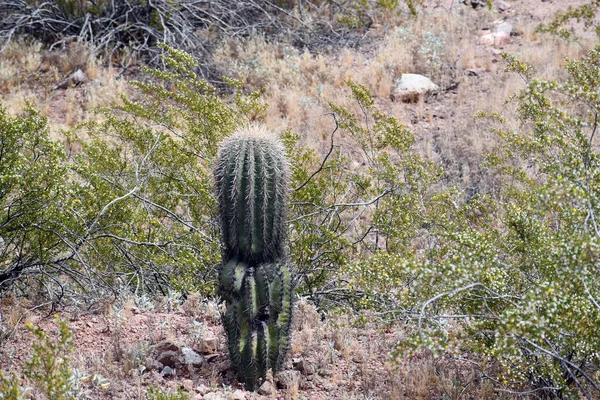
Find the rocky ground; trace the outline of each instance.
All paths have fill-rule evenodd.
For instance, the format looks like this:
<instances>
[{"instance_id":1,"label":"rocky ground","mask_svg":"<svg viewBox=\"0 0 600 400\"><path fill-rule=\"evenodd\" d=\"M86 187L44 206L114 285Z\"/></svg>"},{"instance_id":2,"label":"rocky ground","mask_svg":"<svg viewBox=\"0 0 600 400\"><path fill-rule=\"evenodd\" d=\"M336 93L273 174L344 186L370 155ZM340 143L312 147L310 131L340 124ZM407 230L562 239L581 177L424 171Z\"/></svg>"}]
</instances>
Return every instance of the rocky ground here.
<instances>
[{"instance_id":1,"label":"rocky ground","mask_svg":"<svg viewBox=\"0 0 600 400\"><path fill-rule=\"evenodd\" d=\"M170 312L149 311L133 306L98 314L70 316L68 324L73 333L74 351L70 356L73 365L84 377L79 394L81 398L98 399L145 399L147 389L152 387L174 392L181 388L194 399L233 399L286 398L327 399L402 398L405 385L411 398L428 398L446 378L429 376L426 381L418 382L415 378L401 379L395 376L395 369L386 361L389 351L399 338L399 329L369 327L353 327L349 319L340 316L324 322L313 306L305 301L298 302L290 356L282 372L268 379L256 393L247 392L236 380L230 369L225 338L216 304L192 299ZM0 350L0 361L4 372L13 371L20 373L22 367L30 357L34 337L25 327L25 321L39 327L53 337L58 333L55 319L38 312L17 313L11 304L5 304L0 310L5 317L24 318ZM420 359L421 374L426 377L432 364Z\"/></svg>"}]
</instances>

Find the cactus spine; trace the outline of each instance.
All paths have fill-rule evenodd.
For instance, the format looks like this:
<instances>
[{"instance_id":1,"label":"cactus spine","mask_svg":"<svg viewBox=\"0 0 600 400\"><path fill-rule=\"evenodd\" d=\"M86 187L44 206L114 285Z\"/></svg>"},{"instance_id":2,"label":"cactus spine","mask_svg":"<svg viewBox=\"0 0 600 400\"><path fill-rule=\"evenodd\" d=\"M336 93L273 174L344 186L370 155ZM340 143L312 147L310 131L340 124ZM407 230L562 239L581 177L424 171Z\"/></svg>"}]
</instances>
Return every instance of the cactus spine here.
<instances>
[{"instance_id":1,"label":"cactus spine","mask_svg":"<svg viewBox=\"0 0 600 400\"><path fill-rule=\"evenodd\" d=\"M219 293L226 303L226 311L222 318L228 337L228 347L232 363L239 379L250 390L256 390L270 368L275 372L281 368L290 343L290 334L292 302L292 273L285 261L284 241L285 237L285 204L288 180L288 168L282 143L268 136L264 128L250 127L239 132L224 142L220 147L215 174L224 248L224 257L219 273Z\"/></svg>"}]
</instances>

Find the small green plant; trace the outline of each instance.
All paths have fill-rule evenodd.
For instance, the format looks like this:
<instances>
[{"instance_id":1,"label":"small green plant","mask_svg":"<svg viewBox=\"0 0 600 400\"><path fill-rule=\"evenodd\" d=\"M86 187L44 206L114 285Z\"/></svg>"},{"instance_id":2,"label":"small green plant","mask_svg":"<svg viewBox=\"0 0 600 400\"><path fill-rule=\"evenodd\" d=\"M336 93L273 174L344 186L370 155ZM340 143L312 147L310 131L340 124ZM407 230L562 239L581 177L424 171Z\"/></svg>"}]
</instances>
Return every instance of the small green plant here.
<instances>
[{"instance_id":1,"label":"small green plant","mask_svg":"<svg viewBox=\"0 0 600 400\"><path fill-rule=\"evenodd\" d=\"M5 400L18 400L31 398L31 396L33 389L30 387L22 387L17 377L13 373L10 377L6 377L0 370L0 399Z\"/></svg>"},{"instance_id":2,"label":"small green plant","mask_svg":"<svg viewBox=\"0 0 600 400\"><path fill-rule=\"evenodd\" d=\"M26 325L28 330L35 335L36 341L33 345L33 354L31 358L25 365L25 376L32 380L36 385L49 399L60 400L73 399L72 390L72 370L70 364L69 356L73 349L72 334L65 321L61 320L57 316L55 317L58 327L59 338L54 340L38 327L31 324Z\"/></svg>"},{"instance_id":3,"label":"small green plant","mask_svg":"<svg viewBox=\"0 0 600 400\"><path fill-rule=\"evenodd\" d=\"M442 57L444 53L445 49L445 40L443 36L437 36L433 34L429 33L425 33L423 38L425 43L420 47L418 51L427 61L430 67L434 69L439 69L442 63Z\"/></svg>"},{"instance_id":4,"label":"small green plant","mask_svg":"<svg viewBox=\"0 0 600 400\"><path fill-rule=\"evenodd\" d=\"M77 398L83 392L83 385L89 381L89 377L77 370L71 367L70 356L73 349L72 334L65 321L55 316L58 332L58 337L54 339L41 329L30 323L26 324L27 329L35 336L31 358L25 363L23 371L25 376L33 387L37 388L46 398L53 400L68 400ZM17 377L13 375L9 378L0 373L0 399L17 400L29 398L33 395L33 388L21 385Z\"/></svg>"},{"instance_id":5,"label":"small green plant","mask_svg":"<svg viewBox=\"0 0 600 400\"><path fill-rule=\"evenodd\" d=\"M230 137L222 144L215 173L224 247L224 258L219 274L220 294L226 302L227 309L223 318L228 337L230 357L239 379L250 390L255 390L270 369L276 371L280 369L290 343L289 336L291 322L292 282L291 270L285 262L284 242L286 226L286 198L288 182L288 168L283 145L269 136L267 132L257 127L249 127Z\"/></svg>"},{"instance_id":6,"label":"small green plant","mask_svg":"<svg viewBox=\"0 0 600 400\"><path fill-rule=\"evenodd\" d=\"M129 374L133 371L140 371L140 368L145 368L144 365L146 358L150 353L151 348L149 342L143 342L138 344L130 349L124 352L123 356L124 360L123 368L125 373Z\"/></svg>"}]
</instances>

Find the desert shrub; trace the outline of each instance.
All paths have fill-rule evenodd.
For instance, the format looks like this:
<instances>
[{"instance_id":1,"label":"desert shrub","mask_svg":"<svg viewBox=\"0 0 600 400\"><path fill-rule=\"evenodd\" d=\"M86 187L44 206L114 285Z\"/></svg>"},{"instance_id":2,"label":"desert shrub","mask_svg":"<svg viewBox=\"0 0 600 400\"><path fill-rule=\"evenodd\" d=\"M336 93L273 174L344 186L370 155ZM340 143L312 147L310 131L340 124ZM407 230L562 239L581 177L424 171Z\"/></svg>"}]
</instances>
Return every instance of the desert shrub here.
<instances>
[{"instance_id":1,"label":"desert shrub","mask_svg":"<svg viewBox=\"0 0 600 400\"><path fill-rule=\"evenodd\" d=\"M33 353L30 360L25 365L25 375L36 384L41 391L50 399L56 399L58 400L74 398L71 392L72 371L70 366L69 355L73 348L72 335L65 321L56 318L58 326L58 337L55 341L47 335L43 330L31 324L27 324L27 329L36 336L36 341L33 345Z\"/></svg>"},{"instance_id":2,"label":"desert shrub","mask_svg":"<svg viewBox=\"0 0 600 400\"><path fill-rule=\"evenodd\" d=\"M599 107L597 89L600 79L600 48L595 48L582 60L567 60L566 67L570 77L564 82L535 79L531 67L506 54L508 69L520 74L528 86L513 98L522 122L519 131L511 131L503 127L500 115L487 116L500 125L496 131L504 140L504 146L488 158L490 171L504 176L504 188L499 198L477 197L445 216L445 230L429 259L405 269L412 277L404 301L414 315L407 317L416 321L416 333L398 345L398 355L424 346L440 354L478 353L494 361L483 370L510 391L563 398L596 397L600 390L598 375L600 364L598 357L600 309L598 298L600 291L598 242L600 237L596 219L600 189L599 157L594 139L597 128Z\"/></svg>"},{"instance_id":3,"label":"desert shrub","mask_svg":"<svg viewBox=\"0 0 600 400\"><path fill-rule=\"evenodd\" d=\"M427 204L431 198L433 185L440 171L418 154L414 146L414 136L396 119L380 111L364 86L349 82L353 109L330 103L337 129L331 135L330 150L325 158L315 163L314 155L304 148L291 148L293 190L291 196L292 231L290 235L290 253L297 268L302 293L308 294L319 303L325 299L334 304L347 304L370 301L365 294L379 292L370 289L379 283L380 274L373 274L369 282L356 281L356 271L350 267L357 261L390 253L413 259L416 255L410 242L420 235L420 230L428 218ZM287 139L292 140L294 136L288 135Z\"/></svg>"},{"instance_id":4,"label":"desert shrub","mask_svg":"<svg viewBox=\"0 0 600 400\"><path fill-rule=\"evenodd\" d=\"M216 205L212 180L212 168L218 142L246 121L260 119L265 108L259 101L259 93L242 94L238 82L227 80L236 92L229 98L225 99L216 94L216 89L195 74L196 61L186 53L167 48L170 54L163 59L170 69L164 70L150 69L146 71L152 80L132 83L139 89L140 102L123 99L123 105L113 110L105 110L106 121L100 124L88 124L77 133L87 138L81 140L83 150L74 157L78 179L90 183L86 190L96 193L90 204L84 205L88 211L102 209L114 201L119 203L106 218L97 220L98 227L106 231L93 236L101 240L95 244L95 251L102 265L128 272L127 285L153 292L165 284L180 289L195 289L202 293L211 292L216 277L214 268L220 259L218 224L215 219Z\"/></svg>"},{"instance_id":5,"label":"desert shrub","mask_svg":"<svg viewBox=\"0 0 600 400\"><path fill-rule=\"evenodd\" d=\"M596 0L590 0L589 2L576 7L569 5L565 11L559 11L549 23L541 24L536 27L536 31L542 33L548 33L559 37L566 40L578 41L580 37L573 28L572 21L582 25L584 31L592 30L600 38L600 25L598 25L596 18L597 11L600 6L600 1Z\"/></svg>"},{"instance_id":6,"label":"desert shrub","mask_svg":"<svg viewBox=\"0 0 600 400\"><path fill-rule=\"evenodd\" d=\"M23 116L13 118L8 116L4 109L0 108L0 186L0 266L0 287L6 287L24 272L37 272L60 265L68 257L65 252L66 248L58 245L59 239L64 233L64 206L61 202L67 195L65 156L61 145L51 140L46 119L29 106Z\"/></svg>"},{"instance_id":7,"label":"desert shrub","mask_svg":"<svg viewBox=\"0 0 600 400\"><path fill-rule=\"evenodd\" d=\"M211 170L217 142L244 121L259 118L265 107L258 100L259 92L244 96L235 81L228 81L237 91L228 98L220 98L213 87L193 73L196 62L185 53L170 49L164 62L171 66L169 70L147 70L156 83L136 83L144 102L139 103L124 99L122 108L105 111L105 122L88 124L66 134L60 144L49 139L47 120L30 108L22 117L10 117L2 110L0 114L2 129L0 163L1 261L0 286L26 294L34 292L55 304L89 303L127 288L139 293L166 294L170 288L195 288L204 293L211 292L215 278L213 269L220 257Z\"/></svg>"},{"instance_id":8,"label":"desert shrub","mask_svg":"<svg viewBox=\"0 0 600 400\"><path fill-rule=\"evenodd\" d=\"M3 373L0 372L0 399L20 400L28 397L28 395L32 389L22 387L18 379L14 374L7 378Z\"/></svg>"}]
</instances>

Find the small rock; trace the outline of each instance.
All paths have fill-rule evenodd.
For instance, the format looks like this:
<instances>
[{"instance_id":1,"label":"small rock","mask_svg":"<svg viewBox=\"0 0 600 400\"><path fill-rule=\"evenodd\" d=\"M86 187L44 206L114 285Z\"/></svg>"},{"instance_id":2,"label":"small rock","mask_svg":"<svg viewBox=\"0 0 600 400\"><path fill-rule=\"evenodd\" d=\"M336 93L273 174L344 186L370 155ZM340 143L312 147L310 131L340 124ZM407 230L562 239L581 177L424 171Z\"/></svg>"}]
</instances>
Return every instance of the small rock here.
<instances>
[{"instance_id":1,"label":"small rock","mask_svg":"<svg viewBox=\"0 0 600 400\"><path fill-rule=\"evenodd\" d=\"M182 347L181 352L183 356L183 360L184 364L193 366L194 367L199 367L203 365L204 361L203 357L190 348L186 347Z\"/></svg>"},{"instance_id":2,"label":"small rock","mask_svg":"<svg viewBox=\"0 0 600 400\"><path fill-rule=\"evenodd\" d=\"M190 392L192 391L194 386L194 382L190 379L186 379L181 382L181 385L185 391Z\"/></svg>"},{"instance_id":3,"label":"small rock","mask_svg":"<svg viewBox=\"0 0 600 400\"><path fill-rule=\"evenodd\" d=\"M208 354L210 355L206 355L204 358L206 362L210 362L215 361L218 357L220 355L216 354Z\"/></svg>"},{"instance_id":4,"label":"small rock","mask_svg":"<svg viewBox=\"0 0 600 400\"><path fill-rule=\"evenodd\" d=\"M296 358L292 359L293 368L301 373L305 375L309 375L314 374L315 369L314 366L302 358Z\"/></svg>"},{"instance_id":5,"label":"small rock","mask_svg":"<svg viewBox=\"0 0 600 400\"><path fill-rule=\"evenodd\" d=\"M506 21L498 21L496 24L495 29L494 27L495 32L503 32L508 34L509 36L513 32L514 28L512 24Z\"/></svg>"},{"instance_id":6,"label":"small rock","mask_svg":"<svg viewBox=\"0 0 600 400\"><path fill-rule=\"evenodd\" d=\"M145 366L148 371L160 371L164 367L163 364L156 360L152 358L148 358L145 363Z\"/></svg>"},{"instance_id":7,"label":"small rock","mask_svg":"<svg viewBox=\"0 0 600 400\"><path fill-rule=\"evenodd\" d=\"M168 366L165 366L163 369L161 374L165 377L174 376L175 374L175 370L172 368Z\"/></svg>"},{"instance_id":8,"label":"small rock","mask_svg":"<svg viewBox=\"0 0 600 400\"><path fill-rule=\"evenodd\" d=\"M216 354L218 347L218 340L215 334L208 330L201 340L199 345L199 349L201 353L206 354Z\"/></svg>"},{"instance_id":9,"label":"small rock","mask_svg":"<svg viewBox=\"0 0 600 400\"><path fill-rule=\"evenodd\" d=\"M276 375L276 383L278 388L283 389L287 389L298 388L301 375L299 371L293 370L285 370Z\"/></svg>"},{"instance_id":10,"label":"small rock","mask_svg":"<svg viewBox=\"0 0 600 400\"><path fill-rule=\"evenodd\" d=\"M480 43L485 45L498 47L502 48L510 43L510 34L503 32L495 32L493 33L489 33L484 35L480 37Z\"/></svg>"},{"instance_id":11,"label":"small rock","mask_svg":"<svg viewBox=\"0 0 600 400\"><path fill-rule=\"evenodd\" d=\"M257 392L261 395L267 396L271 396L275 394L275 389L273 385L270 381L266 380L260 387Z\"/></svg>"},{"instance_id":12,"label":"small rock","mask_svg":"<svg viewBox=\"0 0 600 400\"><path fill-rule=\"evenodd\" d=\"M440 88L428 78L422 75L416 74L403 74L401 78L397 82L396 87L391 95L392 101L409 101L416 102L422 96L439 89Z\"/></svg>"},{"instance_id":13,"label":"small rock","mask_svg":"<svg viewBox=\"0 0 600 400\"><path fill-rule=\"evenodd\" d=\"M500 0L496 0L496 6L500 12L505 11L511 8L510 3L509 5L506 1Z\"/></svg>"},{"instance_id":14,"label":"small rock","mask_svg":"<svg viewBox=\"0 0 600 400\"><path fill-rule=\"evenodd\" d=\"M203 397L204 400L229 400L228 397L221 393L215 392L212 392L205 394Z\"/></svg>"},{"instance_id":15,"label":"small rock","mask_svg":"<svg viewBox=\"0 0 600 400\"><path fill-rule=\"evenodd\" d=\"M211 390L210 388L203 384L201 384L195 388L196 393L203 395L207 393Z\"/></svg>"},{"instance_id":16,"label":"small rock","mask_svg":"<svg viewBox=\"0 0 600 400\"><path fill-rule=\"evenodd\" d=\"M88 76L80 69L79 69L73 73L72 78L73 82L76 84L80 84L88 82L89 80Z\"/></svg>"},{"instance_id":17,"label":"small rock","mask_svg":"<svg viewBox=\"0 0 600 400\"><path fill-rule=\"evenodd\" d=\"M365 361L364 356L365 355L359 354L355 355L354 355L352 359L354 363L363 363Z\"/></svg>"},{"instance_id":18,"label":"small rock","mask_svg":"<svg viewBox=\"0 0 600 400\"><path fill-rule=\"evenodd\" d=\"M238 389L239 390L235 390L230 396L230 400L246 400L246 396L244 392L243 391Z\"/></svg>"},{"instance_id":19,"label":"small rock","mask_svg":"<svg viewBox=\"0 0 600 400\"><path fill-rule=\"evenodd\" d=\"M482 0L469 0L471 1L466 0L464 3L465 5L469 5L470 4L473 8L477 9L479 7L484 7L488 4L484 1Z\"/></svg>"},{"instance_id":20,"label":"small rock","mask_svg":"<svg viewBox=\"0 0 600 400\"><path fill-rule=\"evenodd\" d=\"M160 342L153 346L157 354L164 353L162 352L169 351L173 351L177 352L179 350L179 346L178 346L170 341L165 340Z\"/></svg>"},{"instance_id":21,"label":"small rock","mask_svg":"<svg viewBox=\"0 0 600 400\"><path fill-rule=\"evenodd\" d=\"M193 400L203 400L203 398L204 398L202 394L195 394Z\"/></svg>"},{"instance_id":22,"label":"small rock","mask_svg":"<svg viewBox=\"0 0 600 400\"><path fill-rule=\"evenodd\" d=\"M157 357L157 361L166 366L173 367L180 362L178 354L176 351L169 350L163 352Z\"/></svg>"}]
</instances>

